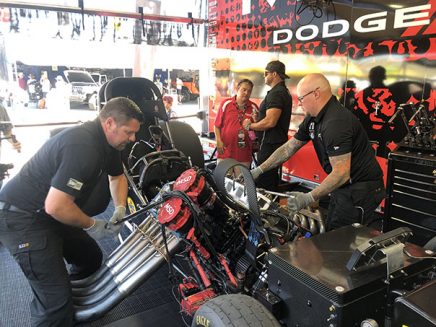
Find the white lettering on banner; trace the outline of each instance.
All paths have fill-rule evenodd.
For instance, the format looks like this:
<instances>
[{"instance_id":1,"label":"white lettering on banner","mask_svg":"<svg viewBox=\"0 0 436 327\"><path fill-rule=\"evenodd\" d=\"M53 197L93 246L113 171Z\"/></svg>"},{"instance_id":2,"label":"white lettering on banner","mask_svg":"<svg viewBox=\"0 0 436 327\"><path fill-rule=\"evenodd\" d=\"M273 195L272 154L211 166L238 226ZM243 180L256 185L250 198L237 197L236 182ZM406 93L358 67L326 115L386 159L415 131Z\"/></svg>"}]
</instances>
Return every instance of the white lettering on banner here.
<instances>
[{"instance_id":1,"label":"white lettering on banner","mask_svg":"<svg viewBox=\"0 0 436 327\"><path fill-rule=\"evenodd\" d=\"M349 26L350 26L349 22L345 20L333 20L335 21L326 22L324 26L323 25L323 30L322 37L324 38L335 37L340 36L344 34L349 30ZM332 28L335 25L341 25L342 29L336 32L329 32Z\"/></svg>"},{"instance_id":2,"label":"white lettering on banner","mask_svg":"<svg viewBox=\"0 0 436 327\"><path fill-rule=\"evenodd\" d=\"M281 44L289 42L292 38L293 34L292 30L288 29L279 29L281 30L277 30L273 31L273 44ZM284 38L279 39L280 36L286 34L286 37Z\"/></svg>"},{"instance_id":3,"label":"white lettering on banner","mask_svg":"<svg viewBox=\"0 0 436 327\"><path fill-rule=\"evenodd\" d=\"M251 13L251 0L242 0L242 15L246 15Z\"/></svg>"},{"instance_id":4,"label":"white lettering on banner","mask_svg":"<svg viewBox=\"0 0 436 327\"><path fill-rule=\"evenodd\" d=\"M319 32L319 28L315 25L307 25L305 26L300 27L302 28L297 29L296 34L296 38L302 41L307 41L316 38L316 37ZM307 36L303 36L302 33L306 30L312 30L312 32L311 34Z\"/></svg>"},{"instance_id":5,"label":"white lettering on banner","mask_svg":"<svg viewBox=\"0 0 436 327\"><path fill-rule=\"evenodd\" d=\"M428 18L430 9L432 5L428 4L426 5L418 6L414 7L399 9L397 11L394 20L394 28L402 28L415 26L426 25L430 23L430 19L424 19L416 20L422 18ZM407 14L411 12L415 12L415 14ZM405 22L405 20L410 20L409 22ZM428 10L427 13L423 11Z\"/></svg>"},{"instance_id":6,"label":"white lettering on banner","mask_svg":"<svg viewBox=\"0 0 436 327\"><path fill-rule=\"evenodd\" d=\"M242 15L250 14L251 12L251 0L242 0ZM270 6L272 8L277 0L266 0Z\"/></svg>"},{"instance_id":7,"label":"white lettering on banner","mask_svg":"<svg viewBox=\"0 0 436 327\"><path fill-rule=\"evenodd\" d=\"M394 29L427 25L430 24L430 19L431 4L427 4L408 8L396 9L394 12L394 22L393 27ZM386 30L387 22L387 11L383 11L361 16L356 19L353 25L355 31L361 33L377 32ZM350 28L350 22L342 19L323 22L321 38L328 38L337 37L346 34ZM295 32L296 39L300 41L307 41L315 38L319 32L319 28L315 25L305 25L298 28ZM273 44L276 45L290 42L294 36L294 32L289 28L273 30ZM251 14L251 0L243 0L243 14ZM330 32L334 25L340 26L340 30ZM305 30L310 30L313 32L309 35L302 35ZM268 0L270 7L274 5L276 1Z\"/></svg>"},{"instance_id":8,"label":"white lettering on banner","mask_svg":"<svg viewBox=\"0 0 436 327\"><path fill-rule=\"evenodd\" d=\"M354 24L354 28L357 32L364 33L379 31L385 30L386 28L386 18L371 20L370 19L382 17L384 17L387 15L387 11L376 13L362 16L356 19ZM367 20L369 21L367 23L368 27L364 27L363 28L362 23Z\"/></svg>"}]
</instances>

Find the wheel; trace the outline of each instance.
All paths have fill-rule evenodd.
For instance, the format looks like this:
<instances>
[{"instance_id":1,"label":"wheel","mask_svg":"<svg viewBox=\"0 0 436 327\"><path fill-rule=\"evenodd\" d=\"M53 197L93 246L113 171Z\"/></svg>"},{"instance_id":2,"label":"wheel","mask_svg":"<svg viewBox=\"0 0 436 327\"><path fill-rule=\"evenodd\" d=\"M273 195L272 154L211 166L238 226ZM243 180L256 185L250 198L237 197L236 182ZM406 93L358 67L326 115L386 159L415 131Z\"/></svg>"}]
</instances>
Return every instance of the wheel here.
<instances>
[{"instance_id":1,"label":"wheel","mask_svg":"<svg viewBox=\"0 0 436 327\"><path fill-rule=\"evenodd\" d=\"M196 166L200 168L204 168L204 158L202 146L199 138L191 126L183 122L175 120L171 120L169 123L169 126L174 144L174 148L184 153L188 157L191 159L192 165ZM162 127L165 133L167 134L166 126L164 124Z\"/></svg>"},{"instance_id":2,"label":"wheel","mask_svg":"<svg viewBox=\"0 0 436 327\"><path fill-rule=\"evenodd\" d=\"M198 309L193 318L192 327L208 326L211 327L228 327L232 326L237 327L280 327L279 323L275 318L260 302L253 298L246 295L237 294L219 296L205 303Z\"/></svg>"}]
</instances>

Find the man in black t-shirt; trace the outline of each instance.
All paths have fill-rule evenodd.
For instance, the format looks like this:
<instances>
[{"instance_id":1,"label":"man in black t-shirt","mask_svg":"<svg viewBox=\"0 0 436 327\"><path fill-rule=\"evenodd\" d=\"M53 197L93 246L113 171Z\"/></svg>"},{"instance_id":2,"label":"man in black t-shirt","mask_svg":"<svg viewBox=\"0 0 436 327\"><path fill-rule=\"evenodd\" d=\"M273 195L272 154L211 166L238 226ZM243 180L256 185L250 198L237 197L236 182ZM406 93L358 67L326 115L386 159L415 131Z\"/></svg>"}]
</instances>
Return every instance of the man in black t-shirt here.
<instances>
[{"instance_id":1,"label":"man in black t-shirt","mask_svg":"<svg viewBox=\"0 0 436 327\"><path fill-rule=\"evenodd\" d=\"M266 96L259 106L259 113L257 121L253 123L247 118L243 124L246 129L254 130L260 140L260 148L256 158L259 165L263 163L273 152L287 141L292 107L292 98L289 91L286 86L284 80L287 78L285 65L281 62L277 60L268 63L264 71L265 84L271 87ZM270 170L258 178L256 182L256 186L272 191L277 191L278 185L280 180L279 173L279 167Z\"/></svg>"},{"instance_id":2,"label":"man in black t-shirt","mask_svg":"<svg viewBox=\"0 0 436 327\"><path fill-rule=\"evenodd\" d=\"M114 223L125 215L128 185L122 169L121 152L129 142L134 142L143 117L141 111L134 102L126 98L114 98L106 103L96 120L63 131L50 138L24 166L19 173L6 184L0 192L0 241L12 254L26 276L34 294L34 299L31 304L31 326L73 326L73 306L70 279L81 279L95 272L101 266L102 252L95 240L107 237L116 237L122 225ZM91 218L106 208L97 209L94 202L99 200L110 191L114 204L115 210L109 222ZM72 269L68 273L64 260L71 264Z\"/></svg>"},{"instance_id":3,"label":"man in black t-shirt","mask_svg":"<svg viewBox=\"0 0 436 327\"><path fill-rule=\"evenodd\" d=\"M328 175L323 182L309 193L291 192L291 196L288 201L288 207L291 211L296 212L322 197L330 194L330 201L327 222L327 231L357 222L363 224L367 224L377 218L375 210L385 196L382 172L376 160L375 155L362 126L356 117L348 110L343 107L332 94L329 82L323 74L309 74L298 83L297 90L299 104L306 113L306 117L292 139L278 149L262 164L251 172L254 178L263 172L278 166L287 160L307 142L312 140L317 156L324 170Z\"/></svg>"}]
</instances>

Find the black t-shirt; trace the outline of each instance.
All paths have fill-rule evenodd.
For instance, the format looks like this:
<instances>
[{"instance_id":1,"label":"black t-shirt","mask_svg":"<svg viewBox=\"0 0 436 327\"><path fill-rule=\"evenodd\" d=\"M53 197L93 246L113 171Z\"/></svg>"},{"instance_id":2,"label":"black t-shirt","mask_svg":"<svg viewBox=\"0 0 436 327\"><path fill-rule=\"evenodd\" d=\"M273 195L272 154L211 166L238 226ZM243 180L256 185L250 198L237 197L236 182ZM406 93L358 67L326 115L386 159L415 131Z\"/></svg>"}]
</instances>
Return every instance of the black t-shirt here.
<instances>
[{"instance_id":1,"label":"black t-shirt","mask_svg":"<svg viewBox=\"0 0 436 327\"><path fill-rule=\"evenodd\" d=\"M269 91L259 107L258 121L262 120L266 115L266 111L271 108L277 108L282 110L281 114L276 126L265 131L256 134L262 143L272 144L285 143L288 139L288 133L292 107L292 98L284 82L282 81L276 85Z\"/></svg>"},{"instance_id":2,"label":"black t-shirt","mask_svg":"<svg viewBox=\"0 0 436 327\"><path fill-rule=\"evenodd\" d=\"M351 183L367 181L374 181L382 178L382 171L376 160L374 151L370 144L366 133L358 119L348 110L342 106L334 96L332 97L316 117L307 116L300 125L298 130L294 137L301 141L312 141L320 163L327 174L331 173L332 169L329 159L331 157L351 153Z\"/></svg>"},{"instance_id":3,"label":"black t-shirt","mask_svg":"<svg viewBox=\"0 0 436 327\"><path fill-rule=\"evenodd\" d=\"M66 129L49 139L23 167L20 172L3 187L0 192L0 201L9 203L24 210L35 211L43 208L46 197L50 188L53 187L74 197L77 204L81 209L104 173L113 176L120 176L123 172L120 152L110 146L107 142L99 120L97 119L78 126Z\"/></svg>"}]
</instances>

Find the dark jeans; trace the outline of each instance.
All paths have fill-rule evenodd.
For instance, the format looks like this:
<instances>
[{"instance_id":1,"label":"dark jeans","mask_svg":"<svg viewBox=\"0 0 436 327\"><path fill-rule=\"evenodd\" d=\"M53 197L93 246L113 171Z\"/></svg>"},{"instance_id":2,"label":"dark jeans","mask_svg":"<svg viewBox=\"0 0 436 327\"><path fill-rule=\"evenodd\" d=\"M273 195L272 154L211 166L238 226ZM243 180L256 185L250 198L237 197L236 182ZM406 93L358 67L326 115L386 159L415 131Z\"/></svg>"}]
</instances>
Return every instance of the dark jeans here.
<instances>
[{"instance_id":1,"label":"dark jeans","mask_svg":"<svg viewBox=\"0 0 436 327\"><path fill-rule=\"evenodd\" d=\"M378 219L378 214L374 211L379 205L386 195L383 181L360 182L342 187L332 192L330 196L330 202L328 210L327 223L327 230L330 230L356 223L366 225Z\"/></svg>"},{"instance_id":2,"label":"dark jeans","mask_svg":"<svg viewBox=\"0 0 436 327\"><path fill-rule=\"evenodd\" d=\"M256 181L256 186L270 191L278 191L278 187L280 180L279 171L280 167L277 167L266 172L259 176L259 177ZM262 143L260 147L259 151L257 155L257 164L258 166L268 159L272 153L283 144L266 144Z\"/></svg>"},{"instance_id":3,"label":"dark jeans","mask_svg":"<svg viewBox=\"0 0 436 327\"><path fill-rule=\"evenodd\" d=\"M97 243L85 232L81 229L65 225L46 215L18 213L10 211L0 210L0 241L9 251L19 265L27 279L32 289L34 297L30 306L31 312L31 326L72 326L74 316L70 278L83 278L93 273L100 267L102 259L102 253ZM73 265L74 276L69 276L64 260Z\"/></svg>"}]
</instances>

